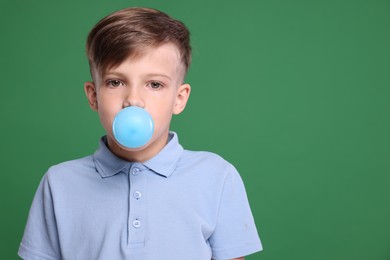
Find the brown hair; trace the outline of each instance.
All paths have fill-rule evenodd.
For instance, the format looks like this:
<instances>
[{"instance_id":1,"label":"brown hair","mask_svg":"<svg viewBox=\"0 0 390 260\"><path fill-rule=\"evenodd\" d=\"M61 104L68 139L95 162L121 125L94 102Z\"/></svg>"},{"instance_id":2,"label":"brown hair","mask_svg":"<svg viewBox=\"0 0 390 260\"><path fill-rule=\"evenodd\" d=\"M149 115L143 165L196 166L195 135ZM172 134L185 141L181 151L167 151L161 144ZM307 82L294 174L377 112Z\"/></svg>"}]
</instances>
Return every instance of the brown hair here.
<instances>
[{"instance_id":1,"label":"brown hair","mask_svg":"<svg viewBox=\"0 0 390 260\"><path fill-rule=\"evenodd\" d=\"M126 8L113 13L107 16L98 22L90 32L87 39L86 50L89 62L91 74L93 78L97 76L93 73L97 73L101 76L106 70L119 64L129 57L140 55L149 47L157 47L165 43L172 43L176 45L179 51L184 69L184 75L188 70L191 60L190 34L185 25L181 22L172 18L163 12L154 9L146 8Z\"/></svg>"}]
</instances>

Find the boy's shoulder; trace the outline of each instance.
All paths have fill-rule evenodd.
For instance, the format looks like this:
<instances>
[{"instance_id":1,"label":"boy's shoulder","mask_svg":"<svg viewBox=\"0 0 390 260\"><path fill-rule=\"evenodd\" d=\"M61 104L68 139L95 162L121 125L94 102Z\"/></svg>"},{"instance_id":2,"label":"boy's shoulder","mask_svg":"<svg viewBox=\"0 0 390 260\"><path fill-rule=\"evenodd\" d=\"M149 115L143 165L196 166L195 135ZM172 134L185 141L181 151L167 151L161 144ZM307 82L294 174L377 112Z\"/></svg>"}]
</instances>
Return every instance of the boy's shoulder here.
<instances>
[{"instance_id":1,"label":"boy's shoulder","mask_svg":"<svg viewBox=\"0 0 390 260\"><path fill-rule=\"evenodd\" d=\"M226 165L230 163L221 156L220 155L213 152L207 151L184 150L182 156L181 160L188 161L186 162L201 163L207 163L214 162L212 163L222 164Z\"/></svg>"},{"instance_id":2,"label":"boy's shoulder","mask_svg":"<svg viewBox=\"0 0 390 260\"><path fill-rule=\"evenodd\" d=\"M200 151L184 150L180 160L178 166L191 168L196 171L200 171L207 172L207 174L214 173L219 175L223 174L227 175L237 173L236 169L233 164L228 161L220 155L213 152L205 151Z\"/></svg>"},{"instance_id":3,"label":"boy's shoulder","mask_svg":"<svg viewBox=\"0 0 390 260\"><path fill-rule=\"evenodd\" d=\"M46 174L48 178L55 178L62 175L67 175L67 176L81 173L94 172L96 171L94 161L93 155L90 155L79 158L62 162L51 166L48 170Z\"/></svg>"}]
</instances>

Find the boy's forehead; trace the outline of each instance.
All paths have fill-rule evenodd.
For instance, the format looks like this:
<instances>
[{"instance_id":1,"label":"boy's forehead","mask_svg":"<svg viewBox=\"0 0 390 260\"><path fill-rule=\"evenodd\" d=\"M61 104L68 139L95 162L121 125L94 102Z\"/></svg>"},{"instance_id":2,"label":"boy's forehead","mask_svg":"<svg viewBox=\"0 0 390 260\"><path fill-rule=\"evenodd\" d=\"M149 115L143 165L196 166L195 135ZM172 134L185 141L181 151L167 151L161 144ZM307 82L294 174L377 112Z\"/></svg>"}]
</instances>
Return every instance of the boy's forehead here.
<instances>
[{"instance_id":1,"label":"boy's forehead","mask_svg":"<svg viewBox=\"0 0 390 260\"><path fill-rule=\"evenodd\" d=\"M106 68L102 68L102 70L99 74L103 76L108 74L117 72L121 66L139 62L139 61L146 60L150 63L151 66L147 67L146 70L153 72L159 67L167 71L169 67L173 68L172 74L182 77L185 70L185 66L182 60L180 52L178 48L175 44L171 43L167 43L156 47L148 46L138 50L137 52L131 53L128 55L121 61L114 63L109 64Z\"/></svg>"}]
</instances>

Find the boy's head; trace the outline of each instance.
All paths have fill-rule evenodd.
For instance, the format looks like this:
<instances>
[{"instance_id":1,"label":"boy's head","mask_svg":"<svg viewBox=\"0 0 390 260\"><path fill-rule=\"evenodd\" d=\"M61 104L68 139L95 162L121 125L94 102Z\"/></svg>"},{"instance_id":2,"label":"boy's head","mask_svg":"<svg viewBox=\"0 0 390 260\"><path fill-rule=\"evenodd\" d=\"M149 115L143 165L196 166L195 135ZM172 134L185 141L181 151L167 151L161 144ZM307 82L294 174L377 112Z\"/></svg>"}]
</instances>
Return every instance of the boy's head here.
<instances>
[{"instance_id":1,"label":"boy's head","mask_svg":"<svg viewBox=\"0 0 390 260\"><path fill-rule=\"evenodd\" d=\"M117 155L128 160L137 161L147 160L159 152L166 144L172 115L181 113L185 108L191 89L189 85L183 83L184 78L190 64L191 56L191 50L189 42L189 33L186 27L180 22L157 10L142 8L128 8L116 12L102 19L91 31L87 40L87 52L93 81L85 83L84 87L91 108L98 112L102 125L106 131L108 147ZM154 131L151 140L142 147L134 149L128 149L120 145L113 136L112 124L117 113L127 106L136 106L144 109L152 116L154 123Z\"/></svg>"},{"instance_id":2,"label":"boy's head","mask_svg":"<svg viewBox=\"0 0 390 260\"><path fill-rule=\"evenodd\" d=\"M114 67L122 63L126 58L141 56L146 52L148 48L155 48L166 43L173 43L177 48L181 56L182 68L182 75L183 81L191 62L191 52L189 32L185 25L181 22L172 18L163 12L154 9L146 8L128 8L115 12L99 21L91 31L88 36L86 48L87 54L89 61L92 78L96 82L107 69Z\"/></svg>"}]
</instances>

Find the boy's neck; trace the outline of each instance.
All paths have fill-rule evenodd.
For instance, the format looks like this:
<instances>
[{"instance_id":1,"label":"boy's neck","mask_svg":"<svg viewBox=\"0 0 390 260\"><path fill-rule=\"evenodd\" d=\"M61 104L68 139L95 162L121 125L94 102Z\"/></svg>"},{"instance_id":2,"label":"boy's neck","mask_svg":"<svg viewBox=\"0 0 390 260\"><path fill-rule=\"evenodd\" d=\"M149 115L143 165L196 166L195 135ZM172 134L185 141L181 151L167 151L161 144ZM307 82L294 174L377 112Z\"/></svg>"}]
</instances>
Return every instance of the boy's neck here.
<instances>
[{"instance_id":1,"label":"boy's neck","mask_svg":"<svg viewBox=\"0 0 390 260\"><path fill-rule=\"evenodd\" d=\"M107 135L107 145L109 150L114 154L120 158L127 161L132 162L144 162L152 158L160 152L164 148L168 141L169 132L167 132L164 138L160 138L149 144L146 145L148 146L139 150L126 150L121 147L111 138Z\"/></svg>"}]
</instances>

